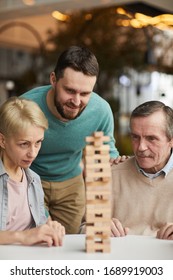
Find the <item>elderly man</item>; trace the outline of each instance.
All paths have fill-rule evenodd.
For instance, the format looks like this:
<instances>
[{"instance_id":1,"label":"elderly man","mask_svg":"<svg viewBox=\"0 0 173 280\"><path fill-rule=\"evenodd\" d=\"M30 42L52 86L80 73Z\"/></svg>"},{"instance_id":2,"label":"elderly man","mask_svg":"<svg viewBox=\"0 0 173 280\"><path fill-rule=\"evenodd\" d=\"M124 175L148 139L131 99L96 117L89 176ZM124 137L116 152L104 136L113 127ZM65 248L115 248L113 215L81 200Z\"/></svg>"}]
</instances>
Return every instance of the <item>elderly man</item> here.
<instances>
[{"instance_id":1,"label":"elderly man","mask_svg":"<svg viewBox=\"0 0 173 280\"><path fill-rule=\"evenodd\" d=\"M112 206L112 211L111 234L116 237L125 236L126 234L145 235L151 235L161 239L173 239L173 155L172 151L173 143L173 110L161 102L157 101L151 101L143 103L132 112L130 120L130 125L132 145L134 156L120 164L112 166L113 192L112 197L113 201Z\"/></svg>"}]
</instances>

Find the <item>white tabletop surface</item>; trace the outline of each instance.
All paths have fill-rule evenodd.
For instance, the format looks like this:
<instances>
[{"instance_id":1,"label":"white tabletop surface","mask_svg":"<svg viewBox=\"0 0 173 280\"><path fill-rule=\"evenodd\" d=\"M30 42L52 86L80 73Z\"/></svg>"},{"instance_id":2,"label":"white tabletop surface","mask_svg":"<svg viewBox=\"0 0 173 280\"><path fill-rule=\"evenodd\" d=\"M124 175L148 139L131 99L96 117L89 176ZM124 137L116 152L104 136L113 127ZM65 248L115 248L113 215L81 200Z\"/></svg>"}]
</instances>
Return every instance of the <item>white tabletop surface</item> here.
<instances>
[{"instance_id":1,"label":"white tabletop surface","mask_svg":"<svg viewBox=\"0 0 173 280\"><path fill-rule=\"evenodd\" d=\"M163 260L173 260L173 240L159 240L154 237L144 236L135 236L129 235L125 237L115 238L111 238L111 253L86 253L85 248L85 234L80 235L66 235L62 247L48 247L44 245L31 246L11 245L0 245L0 260L28 260L26 259L35 260L98 260Z\"/></svg>"}]
</instances>

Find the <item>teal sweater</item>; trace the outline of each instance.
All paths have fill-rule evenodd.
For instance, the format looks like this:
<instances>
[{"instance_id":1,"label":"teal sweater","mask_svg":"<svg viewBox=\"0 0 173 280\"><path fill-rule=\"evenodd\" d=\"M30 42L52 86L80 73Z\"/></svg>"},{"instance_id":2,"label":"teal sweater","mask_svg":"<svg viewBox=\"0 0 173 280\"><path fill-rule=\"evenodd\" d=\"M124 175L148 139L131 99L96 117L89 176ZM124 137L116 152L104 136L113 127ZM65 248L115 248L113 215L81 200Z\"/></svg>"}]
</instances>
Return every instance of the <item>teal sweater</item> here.
<instances>
[{"instance_id":1,"label":"teal sweater","mask_svg":"<svg viewBox=\"0 0 173 280\"><path fill-rule=\"evenodd\" d=\"M49 127L45 133L45 137L38 155L31 167L37 174L39 174L42 180L51 181L63 181L75 177L81 173L81 169L80 164L83 150L86 144L85 141L85 137L92 135L94 131L103 131L105 136L106 135L110 136L110 154L111 158L116 158L119 154L115 146L115 141L113 136L114 130L114 125L112 112L108 102L93 92L91 95L90 101L85 109L79 117L73 120L66 122L59 121L48 109L46 101L46 95L51 86L44 86L35 88L27 92L20 97L30 99L38 103L48 119Z\"/></svg>"}]
</instances>

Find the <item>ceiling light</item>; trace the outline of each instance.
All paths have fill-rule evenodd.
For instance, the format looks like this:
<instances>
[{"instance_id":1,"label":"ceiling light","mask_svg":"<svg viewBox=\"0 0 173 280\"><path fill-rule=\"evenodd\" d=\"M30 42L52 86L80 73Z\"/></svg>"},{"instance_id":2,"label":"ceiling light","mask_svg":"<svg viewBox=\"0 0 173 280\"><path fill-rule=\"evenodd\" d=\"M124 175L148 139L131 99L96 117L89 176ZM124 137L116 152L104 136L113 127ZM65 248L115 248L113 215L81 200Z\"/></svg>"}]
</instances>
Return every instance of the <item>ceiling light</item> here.
<instances>
[{"instance_id":1,"label":"ceiling light","mask_svg":"<svg viewBox=\"0 0 173 280\"><path fill-rule=\"evenodd\" d=\"M69 16L61 13L58 11L54 11L53 13L52 11L52 16L56 19L62 21L67 21L69 18Z\"/></svg>"},{"instance_id":2,"label":"ceiling light","mask_svg":"<svg viewBox=\"0 0 173 280\"><path fill-rule=\"evenodd\" d=\"M31 6L35 4L35 0L23 0L23 3L26 5Z\"/></svg>"}]
</instances>

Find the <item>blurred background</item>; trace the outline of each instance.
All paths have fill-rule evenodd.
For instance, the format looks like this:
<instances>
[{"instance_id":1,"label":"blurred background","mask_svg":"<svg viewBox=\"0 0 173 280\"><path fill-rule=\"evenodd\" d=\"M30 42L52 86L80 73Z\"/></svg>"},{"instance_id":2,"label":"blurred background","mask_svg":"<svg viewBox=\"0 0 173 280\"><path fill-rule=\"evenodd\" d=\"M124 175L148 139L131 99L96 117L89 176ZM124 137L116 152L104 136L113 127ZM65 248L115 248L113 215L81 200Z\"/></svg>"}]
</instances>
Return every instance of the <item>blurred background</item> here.
<instances>
[{"instance_id":1,"label":"blurred background","mask_svg":"<svg viewBox=\"0 0 173 280\"><path fill-rule=\"evenodd\" d=\"M132 154L129 135L129 116L132 110L139 104L149 100L159 100L173 107L173 0L158 1L102 0L62 0L0 0L0 105L11 96L18 96L36 86L49 84L49 74L54 68L59 53L69 46L74 44L87 46L95 53L100 65L100 74L96 86L95 91L110 103L114 116L116 145L121 154Z\"/></svg>"}]
</instances>

